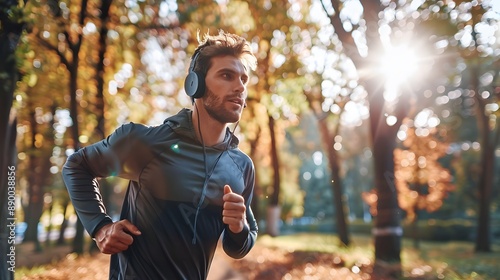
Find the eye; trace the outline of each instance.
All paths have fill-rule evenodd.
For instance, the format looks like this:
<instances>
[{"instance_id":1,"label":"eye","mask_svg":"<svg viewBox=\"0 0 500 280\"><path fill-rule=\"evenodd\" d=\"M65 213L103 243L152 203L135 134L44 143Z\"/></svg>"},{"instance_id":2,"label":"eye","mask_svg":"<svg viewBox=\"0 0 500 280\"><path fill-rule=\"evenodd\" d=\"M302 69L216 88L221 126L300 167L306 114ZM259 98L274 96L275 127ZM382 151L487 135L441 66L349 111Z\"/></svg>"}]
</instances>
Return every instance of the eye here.
<instances>
[{"instance_id":1,"label":"eye","mask_svg":"<svg viewBox=\"0 0 500 280\"><path fill-rule=\"evenodd\" d=\"M232 78L232 77L231 73L227 72L223 73L222 73L221 77L222 75L223 78L228 80Z\"/></svg>"}]
</instances>

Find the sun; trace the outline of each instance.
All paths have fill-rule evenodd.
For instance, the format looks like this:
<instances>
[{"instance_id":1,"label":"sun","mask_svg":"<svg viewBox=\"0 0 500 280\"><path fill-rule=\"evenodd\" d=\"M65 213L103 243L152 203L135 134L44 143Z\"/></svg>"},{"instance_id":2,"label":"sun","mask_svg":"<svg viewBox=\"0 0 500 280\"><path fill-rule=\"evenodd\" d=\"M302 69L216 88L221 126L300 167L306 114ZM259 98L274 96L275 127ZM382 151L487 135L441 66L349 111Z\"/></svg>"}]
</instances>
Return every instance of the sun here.
<instances>
[{"instance_id":1,"label":"sun","mask_svg":"<svg viewBox=\"0 0 500 280\"><path fill-rule=\"evenodd\" d=\"M380 60L380 71L382 75L386 78L386 82L392 80L397 83L401 84L409 81L416 73L418 62L418 58L416 52L411 48L407 46L402 45L388 48L385 53Z\"/></svg>"},{"instance_id":2,"label":"sun","mask_svg":"<svg viewBox=\"0 0 500 280\"><path fill-rule=\"evenodd\" d=\"M415 83L421 75L418 71L420 59L415 49L406 45L401 45L399 46L394 46L387 48L383 54L380 57L377 70L383 79L384 89L384 98L389 104L396 103L403 87L411 87L411 84Z\"/></svg>"}]
</instances>

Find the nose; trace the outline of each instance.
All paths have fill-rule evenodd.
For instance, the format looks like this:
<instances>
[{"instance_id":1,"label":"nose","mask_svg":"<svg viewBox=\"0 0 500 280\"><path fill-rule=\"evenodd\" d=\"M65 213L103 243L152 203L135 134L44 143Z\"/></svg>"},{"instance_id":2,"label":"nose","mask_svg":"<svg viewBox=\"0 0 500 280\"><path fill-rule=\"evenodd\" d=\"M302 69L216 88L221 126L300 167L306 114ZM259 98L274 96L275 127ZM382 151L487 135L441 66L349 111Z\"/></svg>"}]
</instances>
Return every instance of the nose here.
<instances>
[{"instance_id":1,"label":"nose","mask_svg":"<svg viewBox=\"0 0 500 280\"><path fill-rule=\"evenodd\" d=\"M234 91L238 93L241 93L245 91L246 89L246 85L242 79L238 79L237 78L235 87Z\"/></svg>"}]
</instances>

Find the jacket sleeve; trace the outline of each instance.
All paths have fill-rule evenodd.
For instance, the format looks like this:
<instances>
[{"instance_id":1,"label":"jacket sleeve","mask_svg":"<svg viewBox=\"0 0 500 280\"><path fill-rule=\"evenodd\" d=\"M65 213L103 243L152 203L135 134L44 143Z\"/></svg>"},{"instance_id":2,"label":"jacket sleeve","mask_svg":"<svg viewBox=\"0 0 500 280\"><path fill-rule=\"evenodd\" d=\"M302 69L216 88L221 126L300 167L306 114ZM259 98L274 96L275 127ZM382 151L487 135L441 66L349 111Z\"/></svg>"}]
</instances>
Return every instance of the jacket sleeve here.
<instances>
[{"instance_id":1,"label":"jacket sleeve","mask_svg":"<svg viewBox=\"0 0 500 280\"><path fill-rule=\"evenodd\" d=\"M241 232L236 234L230 231L227 226L224 231L224 235L222 240L223 248L226 254L231 257L236 259L240 259L247 255L248 253L253 247L257 238L258 228L252 211L250 207L247 207L246 216L247 220L247 224Z\"/></svg>"},{"instance_id":2,"label":"jacket sleeve","mask_svg":"<svg viewBox=\"0 0 500 280\"><path fill-rule=\"evenodd\" d=\"M230 231L227 225L226 226L223 235L222 242L223 248L226 254L231 257L237 259L244 258L253 247L257 238L258 226L250 206L253 195L254 184L255 180L255 173L253 165L250 161L246 185L248 186L242 194L246 202L246 218L247 222L243 230L237 234Z\"/></svg>"},{"instance_id":3,"label":"jacket sleeve","mask_svg":"<svg viewBox=\"0 0 500 280\"><path fill-rule=\"evenodd\" d=\"M120 127L108 137L101 141L81 149L69 156L62 170L62 174L64 182L67 188L73 205L82 223L91 236L94 237L96 231L106 224L113 222L107 214L99 189L97 178L103 178L111 176L116 176L131 180L138 180L141 161L137 156L144 152L140 148L147 145L138 145L137 130L141 129L142 126L130 123Z\"/></svg>"}]
</instances>

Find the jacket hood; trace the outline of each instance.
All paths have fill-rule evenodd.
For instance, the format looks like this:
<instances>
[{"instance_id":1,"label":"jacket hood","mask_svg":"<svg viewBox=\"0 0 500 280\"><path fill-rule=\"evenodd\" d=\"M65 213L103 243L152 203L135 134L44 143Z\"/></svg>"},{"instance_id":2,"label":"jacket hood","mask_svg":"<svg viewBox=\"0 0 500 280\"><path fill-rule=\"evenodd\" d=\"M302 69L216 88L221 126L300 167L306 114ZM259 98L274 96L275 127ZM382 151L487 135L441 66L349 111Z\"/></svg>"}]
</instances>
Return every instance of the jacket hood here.
<instances>
[{"instance_id":1,"label":"jacket hood","mask_svg":"<svg viewBox=\"0 0 500 280\"><path fill-rule=\"evenodd\" d=\"M192 117L192 109L183 108L179 113L168 118L163 123L170 126L176 134L192 139L195 141L199 142L196 136L194 129ZM217 144L211 147L212 148L220 150L234 149L238 148L239 140L229 128L226 128L226 134L223 142ZM201 119L199 124L203 124L203 120Z\"/></svg>"}]
</instances>

